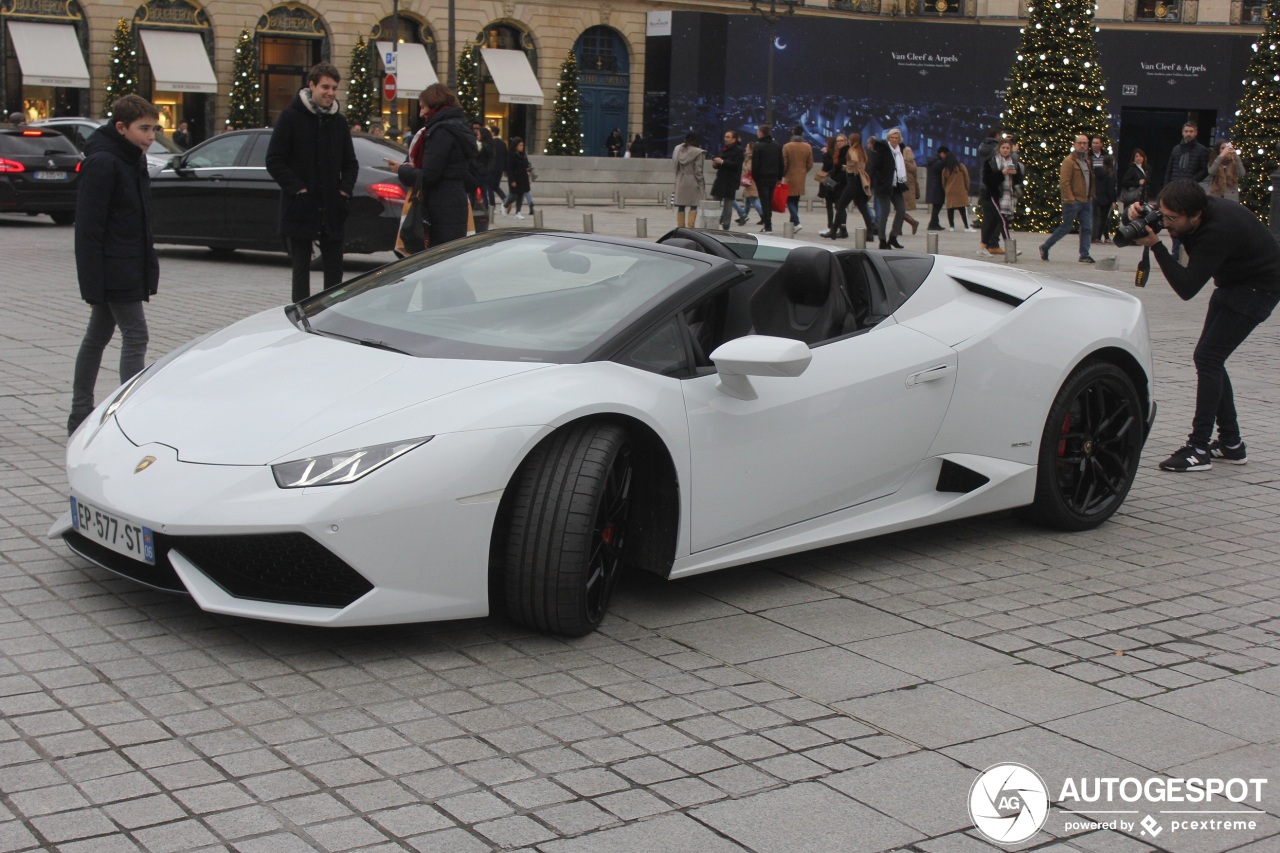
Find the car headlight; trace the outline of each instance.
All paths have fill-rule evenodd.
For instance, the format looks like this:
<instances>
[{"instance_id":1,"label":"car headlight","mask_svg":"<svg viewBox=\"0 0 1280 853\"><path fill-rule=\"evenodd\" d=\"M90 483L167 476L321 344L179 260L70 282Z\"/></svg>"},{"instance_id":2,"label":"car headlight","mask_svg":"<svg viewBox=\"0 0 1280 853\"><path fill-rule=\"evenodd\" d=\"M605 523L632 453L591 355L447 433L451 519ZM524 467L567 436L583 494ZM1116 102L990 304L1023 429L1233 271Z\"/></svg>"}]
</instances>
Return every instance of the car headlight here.
<instances>
[{"instance_id":1,"label":"car headlight","mask_svg":"<svg viewBox=\"0 0 1280 853\"><path fill-rule=\"evenodd\" d=\"M412 439L311 457L272 465L273 473L279 488L299 488L345 484L356 481L393 460L430 441L433 436Z\"/></svg>"}]
</instances>

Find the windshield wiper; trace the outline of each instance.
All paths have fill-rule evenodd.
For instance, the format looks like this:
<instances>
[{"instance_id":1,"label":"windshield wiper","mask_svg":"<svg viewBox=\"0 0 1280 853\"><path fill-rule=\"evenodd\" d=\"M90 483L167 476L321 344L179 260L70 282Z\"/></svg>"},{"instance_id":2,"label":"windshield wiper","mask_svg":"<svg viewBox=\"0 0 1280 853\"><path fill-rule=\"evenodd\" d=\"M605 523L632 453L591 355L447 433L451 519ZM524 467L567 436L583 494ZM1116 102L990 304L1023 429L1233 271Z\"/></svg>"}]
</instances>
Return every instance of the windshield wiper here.
<instances>
[{"instance_id":1,"label":"windshield wiper","mask_svg":"<svg viewBox=\"0 0 1280 853\"><path fill-rule=\"evenodd\" d=\"M364 346L385 350L401 354L412 355L411 353L382 341L361 338L357 342Z\"/></svg>"},{"instance_id":2,"label":"windshield wiper","mask_svg":"<svg viewBox=\"0 0 1280 853\"><path fill-rule=\"evenodd\" d=\"M307 330L317 335L342 339L365 346L411 356L415 354L382 341L368 338L360 338L342 334L327 330L312 330L308 323Z\"/></svg>"}]
</instances>

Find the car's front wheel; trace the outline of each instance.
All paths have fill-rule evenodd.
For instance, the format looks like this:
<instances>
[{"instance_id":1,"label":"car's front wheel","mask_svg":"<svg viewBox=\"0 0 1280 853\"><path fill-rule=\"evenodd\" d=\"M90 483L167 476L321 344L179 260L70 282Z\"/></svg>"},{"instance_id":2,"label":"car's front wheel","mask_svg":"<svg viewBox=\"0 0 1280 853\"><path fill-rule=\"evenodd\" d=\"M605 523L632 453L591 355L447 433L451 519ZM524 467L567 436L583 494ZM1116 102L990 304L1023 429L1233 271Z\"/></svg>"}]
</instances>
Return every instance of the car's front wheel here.
<instances>
[{"instance_id":1,"label":"car's front wheel","mask_svg":"<svg viewBox=\"0 0 1280 853\"><path fill-rule=\"evenodd\" d=\"M515 478L507 536L504 585L507 614L516 621L541 630L573 636L584 636L601 624L623 565L634 476L632 443L625 429L608 423L585 423L560 430L534 449Z\"/></svg>"},{"instance_id":2,"label":"car's front wheel","mask_svg":"<svg viewBox=\"0 0 1280 853\"><path fill-rule=\"evenodd\" d=\"M1092 361L1081 366L1068 377L1050 409L1040 444L1035 501L1028 514L1038 521L1065 530L1091 529L1109 518L1122 504L1135 477L1144 440L1144 421L1140 396L1128 374L1113 364Z\"/></svg>"}]
</instances>

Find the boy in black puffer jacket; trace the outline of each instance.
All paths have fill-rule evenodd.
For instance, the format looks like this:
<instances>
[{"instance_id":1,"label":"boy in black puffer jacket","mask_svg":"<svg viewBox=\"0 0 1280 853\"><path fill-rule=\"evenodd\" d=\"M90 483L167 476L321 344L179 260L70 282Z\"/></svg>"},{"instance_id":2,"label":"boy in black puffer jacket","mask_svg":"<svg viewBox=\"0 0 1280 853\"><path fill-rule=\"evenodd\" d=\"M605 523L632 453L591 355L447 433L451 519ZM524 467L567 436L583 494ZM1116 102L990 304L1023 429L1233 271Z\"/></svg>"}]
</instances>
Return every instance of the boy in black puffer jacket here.
<instances>
[{"instance_id":1,"label":"boy in black puffer jacket","mask_svg":"<svg viewBox=\"0 0 1280 853\"><path fill-rule=\"evenodd\" d=\"M76 360L68 435L72 434L94 408L94 392L103 353L118 324L122 335L120 381L122 385L144 368L148 335L143 305L158 289L159 270L152 229L150 188L145 153L153 142L159 122L159 109L138 95L126 95L112 104L112 121L93 132L85 146L86 158L81 165L76 208L75 253L81 297L91 306L90 320Z\"/></svg>"}]
</instances>

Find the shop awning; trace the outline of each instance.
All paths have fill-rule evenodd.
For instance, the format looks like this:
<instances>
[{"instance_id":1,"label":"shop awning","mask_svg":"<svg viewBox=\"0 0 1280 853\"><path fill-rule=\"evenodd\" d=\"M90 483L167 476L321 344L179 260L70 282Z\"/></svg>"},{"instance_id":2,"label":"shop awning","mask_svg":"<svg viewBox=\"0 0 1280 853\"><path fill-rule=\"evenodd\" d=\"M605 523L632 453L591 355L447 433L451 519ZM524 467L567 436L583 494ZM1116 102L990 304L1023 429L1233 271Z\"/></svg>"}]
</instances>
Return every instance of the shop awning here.
<instances>
[{"instance_id":1,"label":"shop awning","mask_svg":"<svg viewBox=\"0 0 1280 853\"><path fill-rule=\"evenodd\" d=\"M525 54L521 51L487 48L481 48L481 55L499 93L499 101L506 103L542 105L544 100L543 92Z\"/></svg>"},{"instance_id":2,"label":"shop awning","mask_svg":"<svg viewBox=\"0 0 1280 853\"><path fill-rule=\"evenodd\" d=\"M430 85L439 82L424 45L416 43L400 43L397 52L397 98L416 100L421 92ZM386 58L392 51L392 43L381 41L376 42L380 57L385 69Z\"/></svg>"},{"instance_id":3,"label":"shop awning","mask_svg":"<svg viewBox=\"0 0 1280 853\"><path fill-rule=\"evenodd\" d=\"M211 66L203 39L198 33L139 28L154 81L154 89L164 91L214 93L218 91L216 77Z\"/></svg>"},{"instance_id":4,"label":"shop awning","mask_svg":"<svg viewBox=\"0 0 1280 853\"><path fill-rule=\"evenodd\" d=\"M74 26L67 24L52 24L12 21L8 25L21 70L24 84L76 88L90 88L89 73Z\"/></svg>"}]
</instances>

